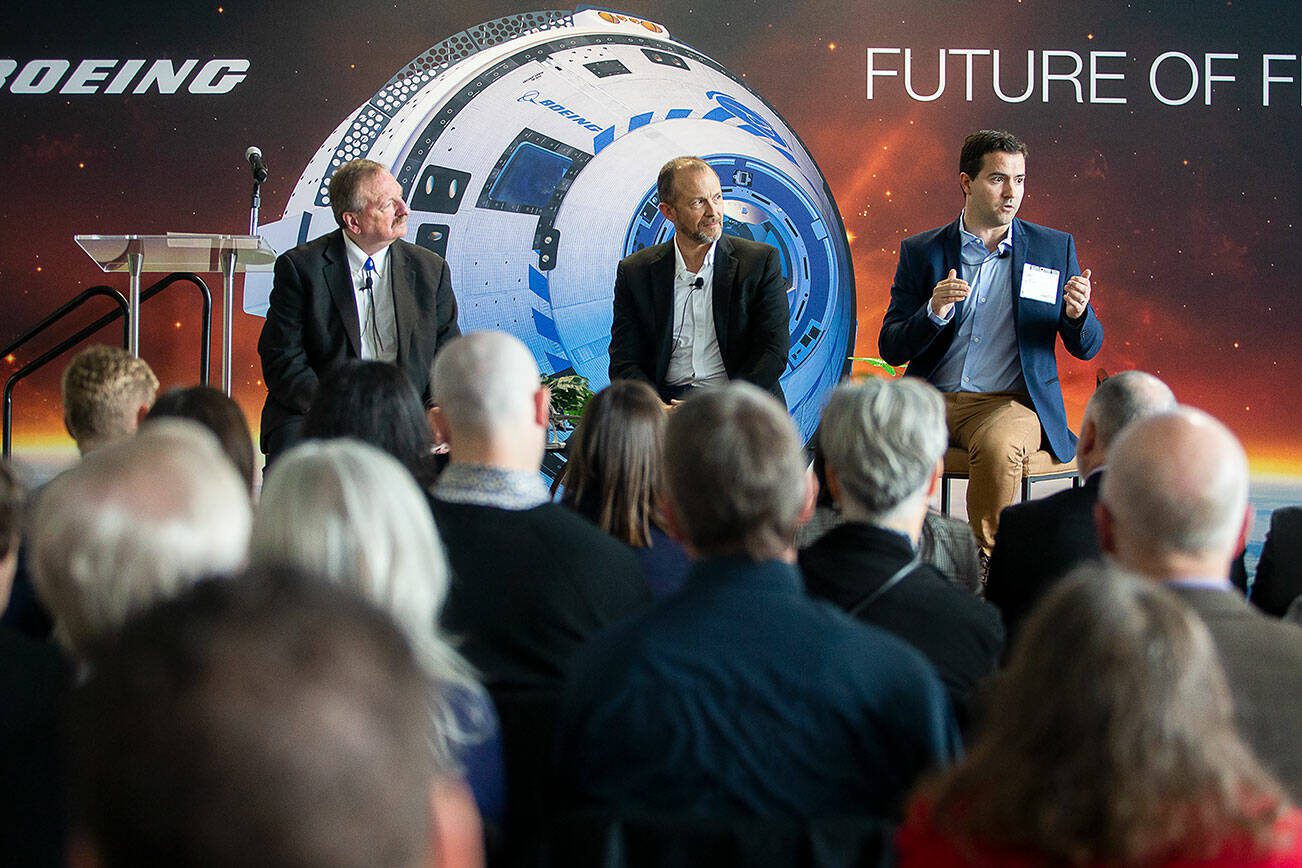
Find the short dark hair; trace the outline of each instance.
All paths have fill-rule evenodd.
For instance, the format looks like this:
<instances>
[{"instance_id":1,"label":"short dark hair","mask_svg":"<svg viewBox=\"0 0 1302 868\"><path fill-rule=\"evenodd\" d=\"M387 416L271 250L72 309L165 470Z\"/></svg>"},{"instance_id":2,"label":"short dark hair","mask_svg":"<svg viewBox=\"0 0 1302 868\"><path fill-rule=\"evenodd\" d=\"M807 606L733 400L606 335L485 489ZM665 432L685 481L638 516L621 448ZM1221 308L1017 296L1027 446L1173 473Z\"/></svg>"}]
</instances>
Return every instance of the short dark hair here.
<instances>
[{"instance_id":1,"label":"short dark hair","mask_svg":"<svg viewBox=\"0 0 1302 868\"><path fill-rule=\"evenodd\" d=\"M695 156L680 156L670 160L663 165L658 174L657 181L657 195L660 202L672 205L674 194L674 184L678 173L689 170L714 172L713 167L705 161Z\"/></svg>"},{"instance_id":2,"label":"short dark hair","mask_svg":"<svg viewBox=\"0 0 1302 868\"><path fill-rule=\"evenodd\" d=\"M236 402L221 391L210 386L199 385L190 387L170 389L157 399L147 417L147 421L162 418L183 418L195 421L212 431L217 438L223 451L229 458L252 493L255 472L253 444L249 426L242 410Z\"/></svg>"},{"instance_id":3,"label":"short dark hair","mask_svg":"<svg viewBox=\"0 0 1302 868\"><path fill-rule=\"evenodd\" d=\"M320 580L283 571L202 583L136 618L92 658L89 679L74 695L72 725L78 817L105 866L150 864L233 866L255 861L260 865L413 866L426 859L431 835L430 789L436 773L427 741L429 684L402 634L386 617L355 596Z\"/></svg>"},{"instance_id":4,"label":"short dark hair","mask_svg":"<svg viewBox=\"0 0 1302 868\"><path fill-rule=\"evenodd\" d=\"M985 155L992 152L1019 153L1025 157L1029 154L1025 143L1011 133L1000 130L981 130L968 135L964 140L960 155L959 170L970 178L976 178L980 173Z\"/></svg>"},{"instance_id":5,"label":"short dark hair","mask_svg":"<svg viewBox=\"0 0 1302 868\"><path fill-rule=\"evenodd\" d=\"M422 485L433 483L432 456L433 437L421 400L406 374L395 365L381 361L353 359L340 363L321 379L304 422L301 434L303 439L328 439L351 437L384 451L402 463Z\"/></svg>"},{"instance_id":6,"label":"short dark hair","mask_svg":"<svg viewBox=\"0 0 1302 868\"><path fill-rule=\"evenodd\" d=\"M360 212L367 204L360 199L360 188L370 178L381 171L385 171L385 166L369 159L355 159L339 167L331 177L328 187L328 195L333 213L338 225L343 228L343 214Z\"/></svg>"}]
</instances>

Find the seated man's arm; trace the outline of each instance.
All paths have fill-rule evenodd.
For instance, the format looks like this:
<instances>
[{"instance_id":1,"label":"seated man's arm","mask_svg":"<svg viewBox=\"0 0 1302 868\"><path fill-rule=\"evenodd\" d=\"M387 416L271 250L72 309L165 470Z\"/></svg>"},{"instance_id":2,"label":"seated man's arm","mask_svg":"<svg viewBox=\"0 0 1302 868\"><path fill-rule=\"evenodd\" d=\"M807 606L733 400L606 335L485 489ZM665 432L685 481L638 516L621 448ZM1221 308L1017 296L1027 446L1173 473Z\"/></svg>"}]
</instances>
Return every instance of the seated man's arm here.
<instances>
[{"instance_id":1,"label":"seated man's arm","mask_svg":"<svg viewBox=\"0 0 1302 868\"><path fill-rule=\"evenodd\" d=\"M760 280L750 301L751 307L747 318L750 325L746 337L747 345L743 363L736 373L736 378L747 381L766 389L771 389L778 381L786 367L790 344L790 308L787 296L787 283L782 274L778 250L770 248L765 260Z\"/></svg>"},{"instance_id":2,"label":"seated man's arm","mask_svg":"<svg viewBox=\"0 0 1302 868\"><path fill-rule=\"evenodd\" d=\"M1083 315L1075 319L1068 317L1065 302L1059 319L1058 328L1064 346L1071 355L1084 360L1092 359L1101 349L1104 335L1102 325L1095 314L1091 303L1087 304ZM1069 235L1067 239L1068 282L1081 274L1073 238Z\"/></svg>"},{"instance_id":3,"label":"seated man's arm","mask_svg":"<svg viewBox=\"0 0 1302 868\"><path fill-rule=\"evenodd\" d=\"M878 344L881 357L888 363L894 365L906 364L924 352L949 323L937 323L932 315L931 302L935 287L929 284L925 272L919 270L912 261L907 243L902 243L895 277L892 285L890 302L880 330ZM947 319L952 323L952 313Z\"/></svg>"},{"instance_id":4,"label":"seated man's arm","mask_svg":"<svg viewBox=\"0 0 1302 868\"><path fill-rule=\"evenodd\" d=\"M300 414L307 414L319 379L309 362L303 342L305 317L308 301L298 269L288 256L282 255L275 261L273 285L269 299L269 309L258 343L258 349L262 362L263 376L270 398L288 410Z\"/></svg>"},{"instance_id":5,"label":"seated man's arm","mask_svg":"<svg viewBox=\"0 0 1302 868\"><path fill-rule=\"evenodd\" d=\"M643 366L644 359L654 364L655 354L655 343L654 324L647 321L639 322L637 301L630 286L624 262L619 262L614 289L613 316L611 331L609 375L612 381L619 379L640 380L655 385L653 371L646 370Z\"/></svg>"}]
</instances>

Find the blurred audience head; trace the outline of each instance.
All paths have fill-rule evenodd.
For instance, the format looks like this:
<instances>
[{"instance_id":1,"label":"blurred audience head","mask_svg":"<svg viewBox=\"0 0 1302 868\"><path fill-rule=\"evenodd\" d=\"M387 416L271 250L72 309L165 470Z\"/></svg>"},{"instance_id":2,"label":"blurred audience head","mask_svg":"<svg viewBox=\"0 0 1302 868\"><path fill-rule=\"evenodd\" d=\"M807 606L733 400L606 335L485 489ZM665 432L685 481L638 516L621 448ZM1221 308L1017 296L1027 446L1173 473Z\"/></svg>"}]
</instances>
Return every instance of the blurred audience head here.
<instances>
[{"instance_id":1,"label":"blurred audience head","mask_svg":"<svg viewBox=\"0 0 1302 868\"><path fill-rule=\"evenodd\" d=\"M427 745L429 684L403 635L382 612L330 584L284 571L202 583L136 617L94 657L87 682L76 692L72 720L76 803L82 844L104 865L238 866L414 866L432 864L431 792L438 770Z\"/></svg>"},{"instance_id":2,"label":"blurred audience head","mask_svg":"<svg viewBox=\"0 0 1302 868\"><path fill-rule=\"evenodd\" d=\"M538 470L543 455L549 410L549 391L541 385L537 364L527 347L518 338L501 332L483 331L464 335L450 342L437 356L431 369L431 391L435 409L432 415L439 441L449 444L451 461L522 470Z\"/></svg>"},{"instance_id":3,"label":"blurred audience head","mask_svg":"<svg viewBox=\"0 0 1302 868\"><path fill-rule=\"evenodd\" d=\"M952 836L1041 852L1050 864L1149 864L1176 855L1195 858L1215 852L1226 839L1246 833L1264 839L1286 803L1278 784L1265 773L1237 734L1228 686L1209 633L1199 619L1164 588L1091 564L1060 583L1031 614L1015 645L1007 670L997 679L982 732L967 759L931 787L937 826Z\"/></svg>"},{"instance_id":4,"label":"blurred audience head","mask_svg":"<svg viewBox=\"0 0 1302 868\"><path fill-rule=\"evenodd\" d=\"M1117 437L1125 427L1145 417L1169 411L1176 407L1175 397L1167 385L1152 375L1141 371L1131 370L1112 375L1102 381L1091 396L1085 408L1077 451L1077 460L1080 476L1086 477L1106 464L1108 451Z\"/></svg>"},{"instance_id":5,"label":"blurred audience head","mask_svg":"<svg viewBox=\"0 0 1302 868\"><path fill-rule=\"evenodd\" d=\"M847 518L898 528L916 537L948 443L944 403L938 390L917 378L871 378L838 386L823 411L818 444L823 455L829 488Z\"/></svg>"},{"instance_id":6,"label":"blurred audience head","mask_svg":"<svg viewBox=\"0 0 1302 868\"><path fill-rule=\"evenodd\" d=\"M775 398L749 383L738 382L702 391L679 406L669 416L665 438L666 517L696 556L739 555L755 560L794 557L793 543L796 526L813 510L813 479L807 475L802 445L793 421Z\"/></svg>"},{"instance_id":7,"label":"blurred audience head","mask_svg":"<svg viewBox=\"0 0 1302 868\"><path fill-rule=\"evenodd\" d=\"M320 382L302 428L302 439L324 439L350 437L371 445L393 456L423 485L433 481L432 460L433 437L419 396L404 372L395 365L378 361L349 360L332 369Z\"/></svg>"},{"instance_id":8,"label":"blurred audience head","mask_svg":"<svg viewBox=\"0 0 1302 868\"><path fill-rule=\"evenodd\" d=\"M74 657L83 657L93 642L115 632L129 615L174 594L205 575L230 573L245 562L251 518L248 490L210 432L192 421L160 420L131 438L92 452L82 462L50 482L37 502L30 536L32 577L38 594L55 621L55 636Z\"/></svg>"},{"instance_id":9,"label":"blurred audience head","mask_svg":"<svg viewBox=\"0 0 1302 868\"><path fill-rule=\"evenodd\" d=\"M1230 563L1243 548L1250 526L1247 459L1242 447L1228 428L1204 412L1182 406L1169 412L1148 417L1128 426L1112 445L1096 511L1101 548L1124 568L1157 580L1184 578L1222 579L1229 575Z\"/></svg>"},{"instance_id":10,"label":"blurred audience head","mask_svg":"<svg viewBox=\"0 0 1302 868\"><path fill-rule=\"evenodd\" d=\"M23 525L25 502L25 490L11 466L6 461L0 461L0 613L4 612L8 602L17 565L17 556Z\"/></svg>"},{"instance_id":11,"label":"blurred audience head","mask_svg":"<svg viewBox=\"0 0 1302 868\"><path fill-rule=\"evenodd\" d=\"M202 425L215 435L220 445L252 493L255 480L255 465L253 441L245 415L236 402L221 391L209 386L198 385L190 387L171 389L159 396L146 417L147 421L169 418L189 419Z\"/></svg>"},{"instance_id":12,"label":"blurred audience head","mask_svg":"<svg viewBox=\"0 0 1302 868\"><path fill-rule=\"evenodd\" d=\"M154 402L159 383L146 361L118 347L94 344L75 355L62 375L61 390L65 426L82 455L132 435Z\"/></svg>"},{"instance_id":13,"label":"blurred audience head","mask_svg":"<svg viewBox=\"0 0 1302 868\"><path fill-rule=\"evenodd\" d=\"M567 461L561 482L564 486L563 501L591 519L606 532L631 546L644 547L651 545L650 533L661 489L663 445L666 417L658 395L647 383L618 379L591 399L567 445Z\"/></svg>"}]
</instances>

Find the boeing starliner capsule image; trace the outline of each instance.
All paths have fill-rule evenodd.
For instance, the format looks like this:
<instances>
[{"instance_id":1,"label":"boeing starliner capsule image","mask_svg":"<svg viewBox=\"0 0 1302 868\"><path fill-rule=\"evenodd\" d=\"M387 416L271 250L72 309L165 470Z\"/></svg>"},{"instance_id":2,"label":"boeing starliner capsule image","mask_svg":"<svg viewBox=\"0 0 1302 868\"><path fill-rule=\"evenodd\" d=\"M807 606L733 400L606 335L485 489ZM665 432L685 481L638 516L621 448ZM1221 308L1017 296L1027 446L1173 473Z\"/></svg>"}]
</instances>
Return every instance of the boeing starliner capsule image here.
<instances>
[{"instance_id":1,"label":"boeing starliner capsule image","mask_svg":"<svg viewBox=\"0 0 1302 868\"><path fill-rule=\"evenodd\" d=\"M364 156L390 167L411 209L408 240L443 255L451 266L462 331L502 329L524 340L545 373L578 372L598 390L606 384L615 268L623 256L670 238L674 229L658 210L655 182L660 166L675 155L700 155L718 171L725 200L725 232L776 246L789 287L791 351L780 383L804 438L812 437L825 395L846 371L855 333L854 279L843 223L824 178L797 135L768 103L715 60L672 38L663 25L620 13L587 9L516 14L452 35L412 61L334 130L301 173L282 218L259 229L278 252L336 229L326 189L333 172L348 160ZM248 274L243 309L265 316L271 274Z\"/></svg>"}]
</instances>

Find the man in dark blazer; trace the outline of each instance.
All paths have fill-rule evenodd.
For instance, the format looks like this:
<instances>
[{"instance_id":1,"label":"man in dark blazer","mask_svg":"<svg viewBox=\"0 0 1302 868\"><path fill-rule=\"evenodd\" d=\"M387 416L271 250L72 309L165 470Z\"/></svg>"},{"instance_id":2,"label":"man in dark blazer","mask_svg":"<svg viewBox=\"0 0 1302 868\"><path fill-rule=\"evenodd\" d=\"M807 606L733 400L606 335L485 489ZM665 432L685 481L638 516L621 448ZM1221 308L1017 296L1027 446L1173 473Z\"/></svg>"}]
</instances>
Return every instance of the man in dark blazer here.
<instances>
[{"instance_id":1,"label":"man in dark blazer","mask_svg":"<svg viewBox=\"0 0 1302 868\"><path fill-rule=\"evenodd\" d=\"M269 461L294 444L320 378L342 360L353 358L376 359L397 364L424 397L428 397L429 368L435 354L458 333L456 301L447 264L439 255L402 240L407 230L408 209L396 180L382 165L369 160L355 160L340 167L329 181L330 202L340 229L284 253L276 260L268 313L258 344L268 395L261 418L261 446Z\"/></svg>"},{"instance_id":2,"label":"man in dark blazer","mask_svg":"<svg viewBox=\"0 0 1302 868\"><path fill-rule=\"evenodd\" d=\"M678 157L662 167L657 182L660 211L676 228L671 241L640 250L618 263L615 285L609 371L611 379L634 379L649 382L667 403L685 396L690 390L734 380L746 380L783 399L779 378L785 369L789 350L789 305L777 250L769 245L723 235L723 199L719 179L711 165L694 157Z\"/></svg>"},{"instance_id":3,"label":"man in dark blazer","mask_svg":"<svg viewBox=\"0 0 1302 868\"><path fill-rule=\"evenodd\" d=\"M1295 800L1302 798L1302 641L1302 627L1266 616L1247 603L1226 577L1236 553L1242 550L1251 526L1246 455L1238 441L1223 425L1201 411L1182 408L1137 422L1122 433L1111 450L1096 515L1101 548L1123 568L1170 588L1201 617L1211 634L1232 692L1238 729L1261 763L1278 777Z\"/></svg>"},{"instance_id":4,"label":"man in dark blazer","mask_svg":"<svg viewBox=\"0 0 1302 868\"><path fill-rule=\"evenodd\" d=\"M1016 219L1024 190L1026 145L1007 132L986 130L968 136L961 151L959 180L966 199L963 211L956 222L904 240L878 343L882 357L891 364L909 364L907 374L923 377L945 393L951 444L969 450L968 515L979 544L987 555L992 548L1000 511L1015 500L1026 456L1040 449L1043 440L1059 462L1074 458L1076 439L1067 426L1055 355L1057 337L1072 356L1091 359L1102 346L1103 330L1090 305L1090 270L1080 271L1071 235Z\"/></svg>"},{"instance_id":5,"label":"man in dark blazer","mask_svg":"<svg viewBox=\"0 0 1302 868\"><path fill-rule=\"evenodd\" d=\"M1085 409L1077 451L1078 472L1084 484L1044 498L1010 506L1001 515L986 586L986 599L1000 609L1010 644L1025 616L1054 583L1082 562L1100 557L1093 515L1110 445L1124 428L1139 419L1175 408L1175 398L1168 386L1157 378L1141 371L1126 371L1105 379L1091 397Z\"/></svg>"},{"instance_id":6,"label":"man in dark blazer","mask_svg":"<svg viewBox=\"0 0 1302 868\"><path fill-rule=\"evenodd\" d=\"M1283 617L1293 602L1302 596L1302 506L1285 506L1273 511L1251 590L1250 601L1261 610L1276 617Z\"/></svg>"}]
</instances>

